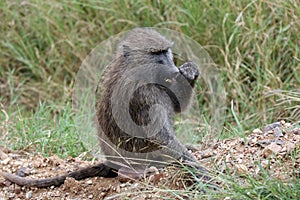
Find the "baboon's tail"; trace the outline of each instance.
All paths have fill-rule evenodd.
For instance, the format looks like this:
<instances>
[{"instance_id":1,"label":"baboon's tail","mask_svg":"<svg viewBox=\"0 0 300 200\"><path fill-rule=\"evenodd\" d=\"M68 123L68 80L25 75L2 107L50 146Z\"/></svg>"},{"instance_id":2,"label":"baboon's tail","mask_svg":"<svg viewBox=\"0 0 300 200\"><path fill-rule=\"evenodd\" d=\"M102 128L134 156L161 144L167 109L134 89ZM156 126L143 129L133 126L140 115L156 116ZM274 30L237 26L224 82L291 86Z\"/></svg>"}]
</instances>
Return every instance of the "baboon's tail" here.
<instances>
[{"instance_id":1,"label":"baboon's tail","mask_svg":"<svg viewBox=\"0 0 300 200\"><path fill-rule=\"evenodd\" d=\"M100 163L95 165L80 169L70 173L59 176L53 177L54 178L36 179L31 179L4 172L0 172L0 176L1 175L6 179L18 185L23 186L31 186L41 188L53 186L58 186L62 185L67 177L71 177L77 180L81 180L86 178L99 176L100 177L115 177L118 175L117 174L114 170L103 163Z\"/></svg>"}]
</instances>

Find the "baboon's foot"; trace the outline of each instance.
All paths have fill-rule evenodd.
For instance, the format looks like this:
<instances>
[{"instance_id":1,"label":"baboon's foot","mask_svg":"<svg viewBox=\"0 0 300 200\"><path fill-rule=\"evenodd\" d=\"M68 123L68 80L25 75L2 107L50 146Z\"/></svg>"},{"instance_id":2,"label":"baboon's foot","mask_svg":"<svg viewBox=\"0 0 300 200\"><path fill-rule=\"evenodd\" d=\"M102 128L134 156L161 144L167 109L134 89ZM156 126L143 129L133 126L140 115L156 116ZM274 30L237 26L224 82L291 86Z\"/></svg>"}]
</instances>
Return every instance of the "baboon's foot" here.
<instances>
[{"instance_id":1,"label":"baboon's foot","mask_svg":"<svg viewBox=\"0 0 300 200\"><path fill-rule=\"evenodd\" d=\"M135 168L123 167L119 169L118 173L118 177L121 182L127 182L131 180L139 180L149 176L152 174L154 174L159 171L158 170L158 169L154 167L146 168L140 169L142 168Z\"/></svg>"}]
</instances>

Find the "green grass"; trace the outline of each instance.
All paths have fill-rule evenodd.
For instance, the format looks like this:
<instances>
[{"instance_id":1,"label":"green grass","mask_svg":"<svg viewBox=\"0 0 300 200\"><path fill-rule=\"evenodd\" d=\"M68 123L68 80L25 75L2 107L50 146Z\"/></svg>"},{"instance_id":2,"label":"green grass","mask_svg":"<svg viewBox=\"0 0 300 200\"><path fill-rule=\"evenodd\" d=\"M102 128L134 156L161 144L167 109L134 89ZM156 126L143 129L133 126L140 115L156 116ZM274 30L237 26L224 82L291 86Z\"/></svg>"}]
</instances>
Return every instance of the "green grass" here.
<instances>
[{"instance_id":1,"label":"green grass","mask_svg":"<svg viewBox=\"0 0 300 200\"><path fill-rule=\"evenodd\" d=\"M67 94L67 100L70 96L70 90L78 69L82 61L95 46L112 35L137 26L151 26L168 28L182 32L199 42L209 53L216 63L224 79L225 87L228 94L227 102L228 108L232 99L237 114L245 128L250 128L254 125L270 122L277 119L283 113L280 109L273 109L278 97L267 95L276 90L290 90L298 88L300 82L299 47L299 8L291 1L228 1L224 3L217 1L188 2L182 1L172 4L165 1L155 1L151 3L147 1L120 1L111 5L107 0L100 3L96 1L83 2L77 1L59 2L61 1L42 2L34 1L1 1L0 6L2 19L0 36L1 40L0 46L2 50L0 54L1 95L5 104L16 103L23 104L29 108L35 108L39 101L48 102ZM234 121L233 116L229 115L229 122Z\"/></svg>"},{"instance_id":2,"label":"green grass","mask_svg":"<svg viewBox=\"0 0 300 200\"><path fill-rule=\"evenodd\" d=\"M299 193L300 185L299 181L295 178L291 179L288 184L286 183L274 178L269 174L265 176L253 178L252 176L245 177L246 182L242 184L236 182L236 179L224 179L228 183L228 187L221 196L223 197L227 196L233 199L263 199L267 200L268 199L276 200L287 199L285 200L294 199L299 199ZM217 197L221 197L218 194Z\"/></svg>"},{"instance_id":3,"label":"green grass","mask_svg":"<svg viewBox=\"0 0 300 200\"><path fill-rule=\"evenodd\" d=\"M186 1L136 1L117 1L113 4L109 1L83 1L75 0L69 1L5 0L0 2L0 104L0 122L1 144L16 149L24 149L34 152L39 152L46 156L56 154L63 157L79 155L87 150L79 139L79 134L76 130L70 102L77 70L88 53L102 41L117 33L136 27L156 27L172 29L183 33L200 43L215 62L222 77L227 96L226 104L227 106L225 127L221 138L243 136L246 130L251 130L264 124L284 119L293 123L299 122L300 110L299 104L300 100L300 13L299 2L292 0L238 1L230 0L225 2L220 0ZM237 199L293 199L299 190L299 180L293 178L288 185L266 177L261 180L248 177L248 184L239 186L232 183L226 192ZM203 105L207 106L207 99L200 95L196 98Z\"/></svg>"},{"instance_id":4,"label":"green grass","mask_svg":"<svg viewBox=\"0 0 300 200\"><path fill-rule=\"evenodd\" d=\"M56 154L62 157L73 156L78 156L83 152L87 151L80 139L80 136L76 130L76 129L70 104L68 103L59 109L56 104L49 105L41 102L34 111L25 111L18 107L8 112L1 110L3 111L0 116L4 119L6 115L10 116L3 124L2 129L4 134L1 135L1 140L0 144L15 149L24 149L31 152L38 152L45 156Z\"/></svg>"}]
</instances>

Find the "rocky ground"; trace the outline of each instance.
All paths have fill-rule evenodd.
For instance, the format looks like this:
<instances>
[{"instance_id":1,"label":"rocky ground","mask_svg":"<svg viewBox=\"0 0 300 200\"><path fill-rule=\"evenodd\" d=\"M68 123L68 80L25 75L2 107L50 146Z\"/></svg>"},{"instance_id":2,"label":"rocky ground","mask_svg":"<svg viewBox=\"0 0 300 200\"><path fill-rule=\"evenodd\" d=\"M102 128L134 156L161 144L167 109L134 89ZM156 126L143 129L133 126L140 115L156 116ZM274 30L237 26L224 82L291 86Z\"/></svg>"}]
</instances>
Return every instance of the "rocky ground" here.
<instances>
[{"instance_id":1,"label":"rocky ground","mask_svg":"<svg viewBox=\"0 0 300 200\"><path fill-rule=\"evenodd\" d=\"M289 170L292 169L300 169L300 128L292 124L282 121L268 125L261 129L255 129L244 138L238 138L223 140L218 142L212 147L199 151L194 152L195 157L204 165L208 168L213 169L219 173L225 173L242 177L243 174L254 176L259 176L266 168L274 177L287 182L290 176L296 176L300 177L299 170ZM63 186L40 189L32 187L21 187L11 183L0 176L0 200L5 199L95 199L158 199L162 197L173 199L177 197L184 199L189 199L189 194L186 190L189 184L184 177L179 169L172 167L168 167L161 170L154 170L154 173L142 180L136 181L130 181L119 178L102 178L96 177L78 181L68 177ZM93 162L84 161L79 158L71 158L63 160L55 156L45 158L40 155L33 155L26 152L12 151L5 148L1 148L0 153L0 171L15 173L33 178L38 178L51 177L78 169L78 168L93 164ZM222 188L222 182L218 187Z\"/></svg>"}]
</instances>

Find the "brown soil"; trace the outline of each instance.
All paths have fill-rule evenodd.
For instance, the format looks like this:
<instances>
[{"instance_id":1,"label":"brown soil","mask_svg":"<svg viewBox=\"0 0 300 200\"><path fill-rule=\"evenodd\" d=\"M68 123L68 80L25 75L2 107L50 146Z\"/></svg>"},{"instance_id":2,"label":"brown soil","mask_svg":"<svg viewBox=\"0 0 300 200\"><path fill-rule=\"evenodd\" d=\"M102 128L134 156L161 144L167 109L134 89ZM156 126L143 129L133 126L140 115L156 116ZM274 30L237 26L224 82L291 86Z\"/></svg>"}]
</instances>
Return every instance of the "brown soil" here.
<instances>
[{"instance_id":1,"label":"brown soil","mask_svg":"<svg viewBox=\"0 0 300 200\"><path fill-rule=\"evenodd\" d=\"M251 132L247 137L224 140L217 143L212 147L204 150L195 152L194 155L202 164L211 169L217 168L218 173L228 172L232 175L236 175L240 177L244 174L249 174L252 176L261 176L262 170L267 169L275 177L284 181L289 179L290 176L299 176L299 170L290 170L288 169L299 169L300 163L299 147L300 141L300 129L284 121L265 126L264 130L256 129ZM188 183L179 169L170 166L164 169L156 170L155 173L142 180L134 181L130 181L119 178L102 178L98 177L77 181L69 177L62 186L41 189L30 187L21 187L7 181L0 177L0 199L73 199L159 199L163 198L176 199L179 191L181 199L189 199L191 192L186 190ZM88 165L92 165L94 163L77 158L62 159L56 156L45 158L37 154L33 155L26 152L17 151L12 151L5 148L0 148L0 171L15 173L32 178L37 178L52 177L56 175L66 173ZM294 156L294 161L291 157L291 154L299 154Z\"/></svg>"}]
</instances>

